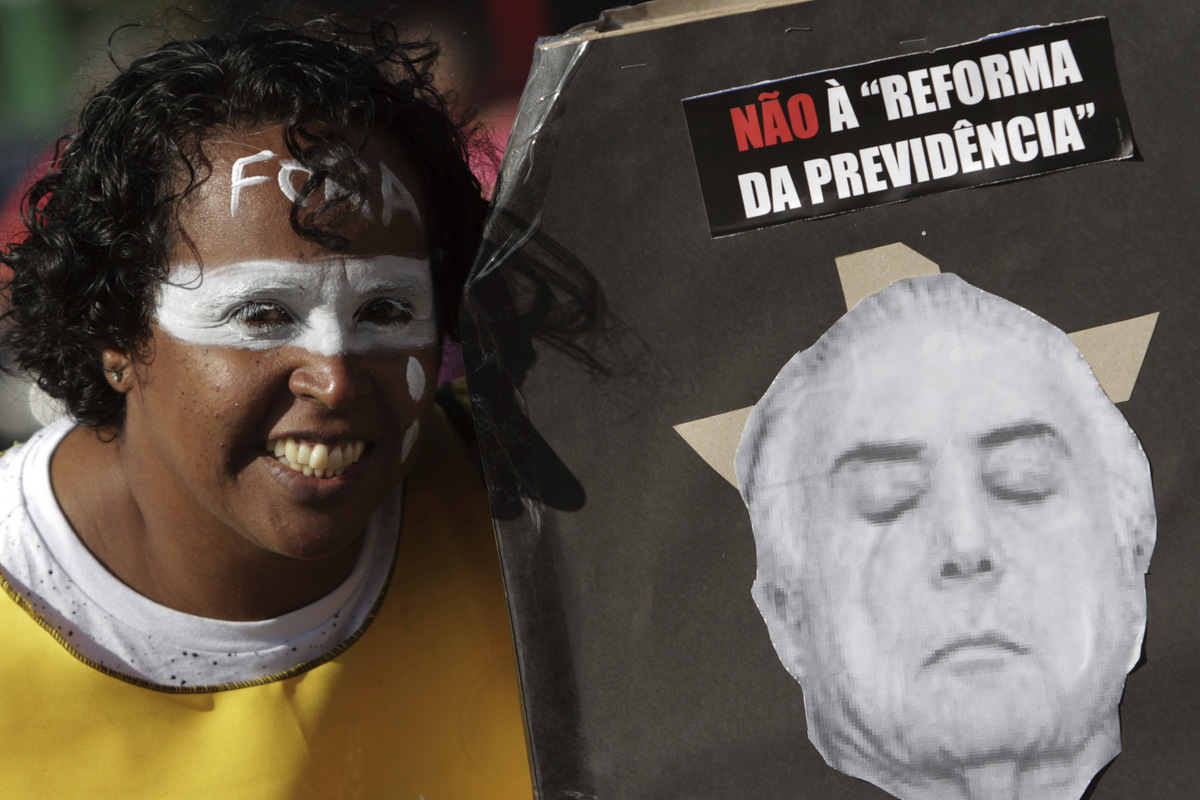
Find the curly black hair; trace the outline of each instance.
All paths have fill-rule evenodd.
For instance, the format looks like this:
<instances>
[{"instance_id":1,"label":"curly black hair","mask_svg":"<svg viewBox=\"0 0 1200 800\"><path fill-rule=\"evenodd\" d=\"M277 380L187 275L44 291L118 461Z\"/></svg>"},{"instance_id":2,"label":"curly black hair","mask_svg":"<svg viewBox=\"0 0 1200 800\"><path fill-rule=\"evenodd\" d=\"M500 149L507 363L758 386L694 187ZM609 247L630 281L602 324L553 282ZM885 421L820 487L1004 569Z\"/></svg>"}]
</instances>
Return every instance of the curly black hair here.
<instances>
[{"instance_id":1,"label":"curly black hair","mask_svg":"<svg viewBox=\"0 0 1200 800\"><path fill-rule=\"evenodd\" d=\"M431 69L439 48L431 40L403 41L390 23L375 20L358 32L326 20L296 28L281 24L167 44L137 60L86 102L73 133L62 138L50 171L31 188L23 204L24 234L0 258L12 271L4 314L6 350L19 370L33 376L42 390L65 405L75 420L96 430L121 428L125 398L105 381L100 350L110 347L135 354L148 335L158 285L167 277L169 252L179 232L177 203L206 178L209 166L200 146L210 131L281 122L289 153L311 172L291 206L291 225L298 234L336 250L348 244L336 231L354 212L346 196L364 197L366 174L358 155L368 133L384 132L399 142L413 162L430 202L431 257L441 325L455 337L462 286L480 240L486 203L467 161L474 127L452 117L446 99L433 87ZM343 192L318 204L308 202L326 180Z\"/></svg>"}]
</instances>

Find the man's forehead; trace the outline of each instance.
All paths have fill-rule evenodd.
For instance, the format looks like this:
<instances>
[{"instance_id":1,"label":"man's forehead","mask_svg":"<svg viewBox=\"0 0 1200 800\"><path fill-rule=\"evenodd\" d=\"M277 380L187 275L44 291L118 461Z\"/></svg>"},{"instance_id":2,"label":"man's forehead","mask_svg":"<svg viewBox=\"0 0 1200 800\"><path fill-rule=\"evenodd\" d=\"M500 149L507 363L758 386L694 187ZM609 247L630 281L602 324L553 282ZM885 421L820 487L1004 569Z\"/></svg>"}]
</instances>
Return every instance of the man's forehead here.
<instances>
[{"instance_id":1,"label":"man's forehead","mask_svg":"<svg viewBox=\"0 0 1200 800\"><path fill-rule=\"evenodd\" d=\"M993 362L1016 361L1031 364L1043 363L1055 349L1053 338L1057 331L1047 323L1036 325L1034 316L1015 307L1012 315L984 318L961 309L943 313L927 310L899 315L893 318L857 320L852 312L826 334L831 368L837 370L837 361L849 361L880 369L877 361L910 367L957 369L962 365L983 361Z\"/></svg>"},{"instance_id":2,"label":"man's forehead","mask_svg":"<svg viewBox=\"0 0 1200 800\"><path fill-rule=\"evenodd\" d=\"M825 402L866 406L865 411L873 416L901 416L912 411L912 406L942 399L968 400L972 396L1001 390L1007 386L1058 386L1062 346L1041 331L1023 330L1017 334L1013 329L958 316L905 318L866 326L840 325L826 333L819 345L801 354L789 380Z\"/></svg>"},{"instance_id":3,"label":"man's forehead","mask_svg":"<svg viewBox=\"0 0 1200 800\"><path fill-rule=\"evenodd\" d=\"M940 387L901 369L889 377L867 370L859 359L843 370L831 362L826 368L838 371L836 375L816 375L793 372L764 399L763 418L756 437L759 469L755 482L759 488L792 485L808 476L815 478L846 464L919 459L950 444L975 444L982 436L1010 425L1036 422L1061 428L1049 415L1039 413L1051 404L1033 401L1028 393L1007 392L1009 401L1020 401L1020 406L1001 401L993 386L981 383L970 405L976 407L987 406L988 418L967 410L959 375L959 387ZM998 404L1009 406L1009 412L999 415Z\"/></svg>"},{"instance_id":4,"label":"man's forehead","mask_svg":"<svg viewBox=\"0 0 1200 800\"><path fill-rule=\"evenodd\" d=\"M783 368L750 419L742 440L748 458L742 472L759 488L792 483L801 473L816 476L827 473L836 459L858 447L903 445L936 448L965 443L977 446L987 435L1029 423L1054 428L1057 438L1068 443L1091 432L1106 433L1112 410L1078 350L1064 333L1032 312L975 288L948 274L933 278L904 280L860 302L808 349L798 354Z\"/></svg>"}]
</instances>

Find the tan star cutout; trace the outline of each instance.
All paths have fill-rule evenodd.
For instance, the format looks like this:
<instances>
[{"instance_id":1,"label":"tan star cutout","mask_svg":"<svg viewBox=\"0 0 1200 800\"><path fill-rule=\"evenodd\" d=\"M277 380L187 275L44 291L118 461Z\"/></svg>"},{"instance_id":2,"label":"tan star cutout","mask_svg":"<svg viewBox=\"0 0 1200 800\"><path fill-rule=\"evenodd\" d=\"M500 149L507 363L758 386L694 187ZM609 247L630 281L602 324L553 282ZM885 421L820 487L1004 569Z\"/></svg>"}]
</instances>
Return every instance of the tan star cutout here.
<instances>
[{"instance_id":1,"label":"tan star cutout","mask_svg":"<svg viewBox=\"0 0 1200 800\"><path fill-rule=\"evenodd\" d=\"M1076 332L1068 335L1085 357L1101 386L1114 403L1125 402L1130 398L1158 318L1158 312ZM863 298L902 278L940 273L939 266L900 242L837 258L836 262L848 310ZM752 406L676 425L674 429L710 466L735 487L734 456Z\"/></svg>"}]
</instances>

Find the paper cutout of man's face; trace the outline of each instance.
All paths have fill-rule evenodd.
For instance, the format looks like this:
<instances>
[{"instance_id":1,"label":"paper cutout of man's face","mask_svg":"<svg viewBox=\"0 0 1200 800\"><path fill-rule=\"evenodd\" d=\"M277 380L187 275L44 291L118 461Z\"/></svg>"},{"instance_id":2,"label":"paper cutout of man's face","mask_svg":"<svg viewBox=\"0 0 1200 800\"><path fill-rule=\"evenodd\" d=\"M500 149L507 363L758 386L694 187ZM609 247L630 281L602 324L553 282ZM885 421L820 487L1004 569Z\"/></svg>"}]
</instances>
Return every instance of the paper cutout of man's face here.
<instances>
[{"instance_id":1,"label":"paper cutout of man's face","mask_svg":"<svg viewBox=\"0 0 1200 800\"><path fill-rule=\"evenodd\" d=\"M810 737L830 765L908 799L1078 798L1098 770L1120 751L1117 709L1126 674L1139 658L1145 621L1144 577L1154 540L1154 509L1148 464L1136 439L1065 334L1031 313L947 274L903 280L857 305L816 344L786 365L748 420L737 458L739 483L751 515L759 555L755 596L781 660L803 687Z\"/></svg>"}]
</instances>

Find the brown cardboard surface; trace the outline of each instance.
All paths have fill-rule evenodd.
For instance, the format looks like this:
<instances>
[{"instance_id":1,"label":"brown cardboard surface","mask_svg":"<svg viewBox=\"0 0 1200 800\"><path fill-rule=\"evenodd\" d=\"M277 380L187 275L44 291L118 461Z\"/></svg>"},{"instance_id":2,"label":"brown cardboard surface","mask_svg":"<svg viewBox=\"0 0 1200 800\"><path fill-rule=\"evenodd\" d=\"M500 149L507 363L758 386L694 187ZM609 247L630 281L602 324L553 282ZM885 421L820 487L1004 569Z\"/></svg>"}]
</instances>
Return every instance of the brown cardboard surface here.
<instances>
[{"instance_id":1,"label":"brown cardboard surface","mask_svg":"<svg viewBox=\"0 0 1200 800\"><path fill-rule=\"evenodd\" d=\"M852 308L861 299L882 289L893 282L905 277L940 273L939 266L901 242L888 245L836 258L836 263L846 302L846 309Z\"/></svg>"},{"instance_id":2,"label":"brown cardboard surface","mask_svg":"<svg viewBox=\"0 0 1200 800\"><path fill-rule=\"evenodd\" d=\"M1158 320L1158 312L1136 318L1097 327L1069 334L1071 339L1084 355L1101 385L1114 403L1123 403L1130 399Z\"/></svg>"},{"instance_id":3,"label":"brown cardboard surface","mask_svg":"<svg viewBox=\"0 0 1200 800\"><path fill-rule=\"evenodd\" d=\"M674 430L716 471L733 486L737 487L737 480L734 468L734 458L746 420L754 407L750 406L699 420L674 425Z\"/></svg>"}]
</instances>

